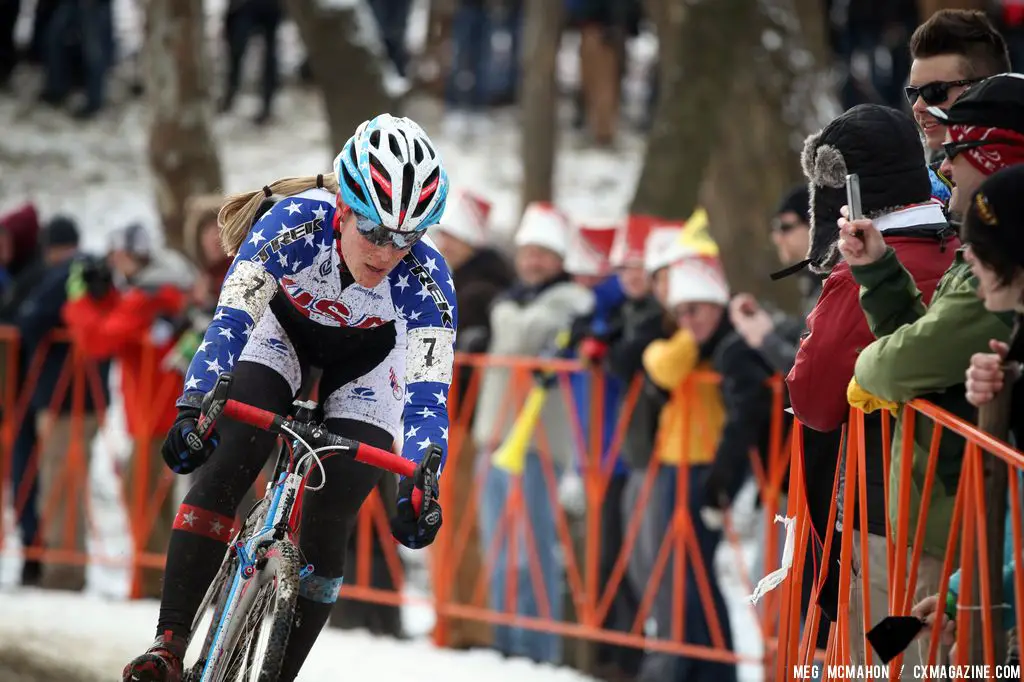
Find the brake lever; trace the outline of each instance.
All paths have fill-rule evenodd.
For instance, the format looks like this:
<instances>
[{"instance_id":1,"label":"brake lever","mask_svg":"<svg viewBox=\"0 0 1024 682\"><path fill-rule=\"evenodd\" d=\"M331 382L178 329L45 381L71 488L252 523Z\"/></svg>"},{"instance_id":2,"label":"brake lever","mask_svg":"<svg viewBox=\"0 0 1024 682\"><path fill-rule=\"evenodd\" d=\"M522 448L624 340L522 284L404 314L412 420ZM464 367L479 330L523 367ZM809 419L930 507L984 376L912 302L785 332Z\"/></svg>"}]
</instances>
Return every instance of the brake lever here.
<instances>
[{"instance_id":1,"label":"brake lever","mask_svg":"<svg viewBox=\"0 0 1024 682\"><path fill-rule=\"evenodd\" d=\"M212 431L214 425L222 413L227 402L229 393L233 378L232 373L222 373L218 378L214 387L203 398L200 415L197 421L196 433L202 441L206 441Z\"/></svg>"},{"instance_id":2,"label":"brake lever","mask_svg":"<svg viewBox=\"0 0 1024 682\"><path fill-rule=\"evenodd\" d=\"M412 500L413 509L418 517L421 513L425 502L432 500L435 494L434 490L438 487L438 473L440 468L442 451L439 446L432 444L427 451L417 470L413 483Z\"/></svg>"}]
</instances>

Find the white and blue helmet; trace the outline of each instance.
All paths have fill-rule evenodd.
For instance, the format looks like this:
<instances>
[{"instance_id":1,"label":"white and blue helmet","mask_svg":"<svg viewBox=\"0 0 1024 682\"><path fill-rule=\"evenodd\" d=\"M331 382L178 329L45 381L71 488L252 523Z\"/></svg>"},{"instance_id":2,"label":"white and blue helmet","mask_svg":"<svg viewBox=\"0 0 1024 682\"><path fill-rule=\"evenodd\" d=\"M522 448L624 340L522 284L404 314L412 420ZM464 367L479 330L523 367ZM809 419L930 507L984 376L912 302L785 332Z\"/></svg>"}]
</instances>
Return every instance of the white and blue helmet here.
<instances>
[{"instance_id":1,"label":"white and blue helmet","mask_svg":"<svg viewBox=\"0 0 1024 682\"><path fill-rule=\"evenodd\" d=\"M439 154L423 129L409 118L382 114L361 124L334 161L334 169L342 199L349 208L391 230L406 233L420 232L439 222L444 211L448 192L448 179Z\"/></svg>"}]
</instances>

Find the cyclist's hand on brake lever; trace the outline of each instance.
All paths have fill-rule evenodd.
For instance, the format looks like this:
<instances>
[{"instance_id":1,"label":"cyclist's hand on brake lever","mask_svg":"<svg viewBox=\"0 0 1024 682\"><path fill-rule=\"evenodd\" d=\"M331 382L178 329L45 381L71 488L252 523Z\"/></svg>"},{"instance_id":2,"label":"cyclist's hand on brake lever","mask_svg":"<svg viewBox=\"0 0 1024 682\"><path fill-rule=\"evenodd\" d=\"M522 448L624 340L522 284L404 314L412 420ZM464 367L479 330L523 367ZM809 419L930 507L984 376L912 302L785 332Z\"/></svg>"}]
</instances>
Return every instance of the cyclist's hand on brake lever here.
<instances>
[{"instance_id":1,"label":"cyclist's hand on brake lever","mask_svg":"<svg viewBox=\"0 0 1024 682\"><path fill-rule=\"evenodd\" d=\"M437 473L441 462L441 449L436 445L431 445L420 462L413 477L403 479L399 482L397 498L397 515L390 520L393 537L402 544L412 549L419 549L430 545L434 540L442 524L442 509L437 499L439 492ZM422 491L421 506L418 516L414 507L414 492L417 488Z\"/></svg>"},{"instance_id":2,"label":"cyclist's hand on brake lever","mask_svg":"<svg viewBox=\"0 0 1024 682\"><path fill-rule=\"evenodd\" d=\"M198 425L201 410L191 407L180 407L175 422L169 431L161 451L167 466L176 474L190 474L207 461L219 443L219 435L215 429L211 429L204 440L200 435Z\"/></svg>"}]
</instances>

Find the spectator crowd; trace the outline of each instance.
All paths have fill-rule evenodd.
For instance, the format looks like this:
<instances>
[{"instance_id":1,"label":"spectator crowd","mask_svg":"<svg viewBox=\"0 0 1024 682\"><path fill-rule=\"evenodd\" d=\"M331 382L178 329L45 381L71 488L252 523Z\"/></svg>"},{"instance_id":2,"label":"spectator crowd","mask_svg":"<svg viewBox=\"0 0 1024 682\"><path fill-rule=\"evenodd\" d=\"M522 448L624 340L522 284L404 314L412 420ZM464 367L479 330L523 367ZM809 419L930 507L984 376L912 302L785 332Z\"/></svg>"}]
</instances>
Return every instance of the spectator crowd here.
<instances>
[{"instance_id":1,"label":"spectator crowd","mask_svg":"<svg viewBox=\"0 0 1024 682\"><path fill-rule=\"evenodd\" d=\"M599 507L599 585L611 583L635 513L641 525L603 625L611 631L632 632L653 576L656 583L644 633L663 640L676 637L674 605L680 602L686 643L733 650L736 637L713 560L724 536L721 518L756 471L771 469L775 377L785 377L785 401L803 428L803 487L812 526L802 610L810 608L815 565L827 566L814 596L826 617L816 637L821 647L842 603L850 606L850 662L872 662L862 631L865 601L875 622L885 616L890 602L888 528L896 525L897 507L884 490L900 490L902 430L912 429L911 528L915 527L933 436L933 423L921 414L909 422L905 404L922 397L970 423L1003 387L1012 387L1012 442L1024 430L1024 400L1008 363L1024 361L1024 342L1016 332L1024 299L1024 76L1012 72L1010 57L1021 50L1021 15L1007 10L999 28L981 11L943 10L916 27L912 3L832 3L829 18L851 72L845 111L805 141L801 159L806 181L785 194L765 225L786 276L799 278L801 311L791 315L730 286L707 213L699 209L683 222L636 214L605 225L582 224L550 203L529 204L515 233L512 257L494 248L488 196L460 187L431 236L454 271L460 315L456 349L465 354L577 360L587 369L567 373L536 372L527 385L543 389L538 421L521 462L496 457L514 430L521 374L505 364L461 365L455 377L459 395L473 395L471 422L446 485L446 518L471 517L475 528L458 559L455 600L469 604L485 563L487 607L524 616L566 619L568 568L558 520L563 512L579 518L579 484L597 463L611 472ZM59 523L40 527L40 502L60 480L65 453L88 442L91 477L136 482L139 457L155 455L172 416L173 396L212 316L227 266L216 228L220 197L197 197L189 204L185 255L160 245L146 226L130 225L115 234L102 258L79 252L79 231L72 217L41 218L30 204L0 217L0 322L18 329L18 351L16 383L29 385L10 458L20 535L24 546L55 546L71 531L80 547L87 541L84 515L70 531ZM448 103L469 110L513 100L520 3L462 1L455 12ZM583 75L581 109L596 143L614 139L623 39L639 30L638 6L584 1L568 2L571 20L580 27L583 64L602 73ZM67 94L65 21L80 27L85 70L86 116L102 107L102 74L112 61L110 4L60 0L34 42L46 60L48 102ZM917 614L937 618L942 565L963 461L964 440L948 433L941 442L915 582ZM594 674L608 681L736 680L735 664L600 643ZM567 639L547 631L456 621L449 642L456 648L484 647L554 665L567 660ZM247 38L258 30L272 46L281 9L256 0L229 4L230 71L222 107L232 106ZM850 406L865 411L866 514L842 494ZM840 595L838 538L822 557L833 504L839 519L854 513L853 572L871 579ZM409 67L403 44L409 3L374 2L390 60L401 74ZM85 569L27 559L22 584L81 590L87 583ZM662 545L677 529L683 508L693 536L684 568L658 570ZM489 553L513 495L521 497L529 532ZM399 635L395 608L368 605L347 624ZM83 395L66 392L67 354L82 353L97 375ZM164 551L177 499L172 492L158 511L145 550ZM261 119L269 118L276 81L276 57L267 50ZM846 175L859 175L863 218L849 220ZM504 45L513 52L503 73L486 72L496 61L481 56ZM143 491L125 489L124 496L157 494L164 473L152 466ZM142 594L158 597L161 571L149 568L142 577ZM924 637L905 654L907 668L927 658ZM141 424L136 405L166 405ZM891 440L883 437L882 412L896 416ZM773 571L766 545L754 573ZM87 416L72 430L70 413Z\"/></svg>"}]
</instances>

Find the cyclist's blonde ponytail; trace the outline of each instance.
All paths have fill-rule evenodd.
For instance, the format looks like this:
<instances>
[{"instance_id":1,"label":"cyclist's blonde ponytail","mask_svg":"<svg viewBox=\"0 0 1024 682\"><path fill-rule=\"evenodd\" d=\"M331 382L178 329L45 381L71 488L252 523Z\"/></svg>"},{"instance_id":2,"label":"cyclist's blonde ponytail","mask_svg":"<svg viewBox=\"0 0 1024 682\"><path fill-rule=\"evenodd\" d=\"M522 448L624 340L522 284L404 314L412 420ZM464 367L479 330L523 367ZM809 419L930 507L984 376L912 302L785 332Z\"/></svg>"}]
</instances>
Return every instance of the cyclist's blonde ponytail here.
<instances>
[{"instance_id":1,"label":"cyclist's blonde ponytail","mask_svg":"<svg viewBox=\"0 0 1024 682\"><path fill-rule=\"evenodd\" d=\"M235 256L252 226L253 220L264 200L272 196L288 197L296 195L308 190L320 187L331 193L336 193L339 189L333 172L320 175L299 177L291 177L280 179L259 190L232 195L227 197L218 214L221 242L228 255Z\"/></svg>"}]
</instances>

